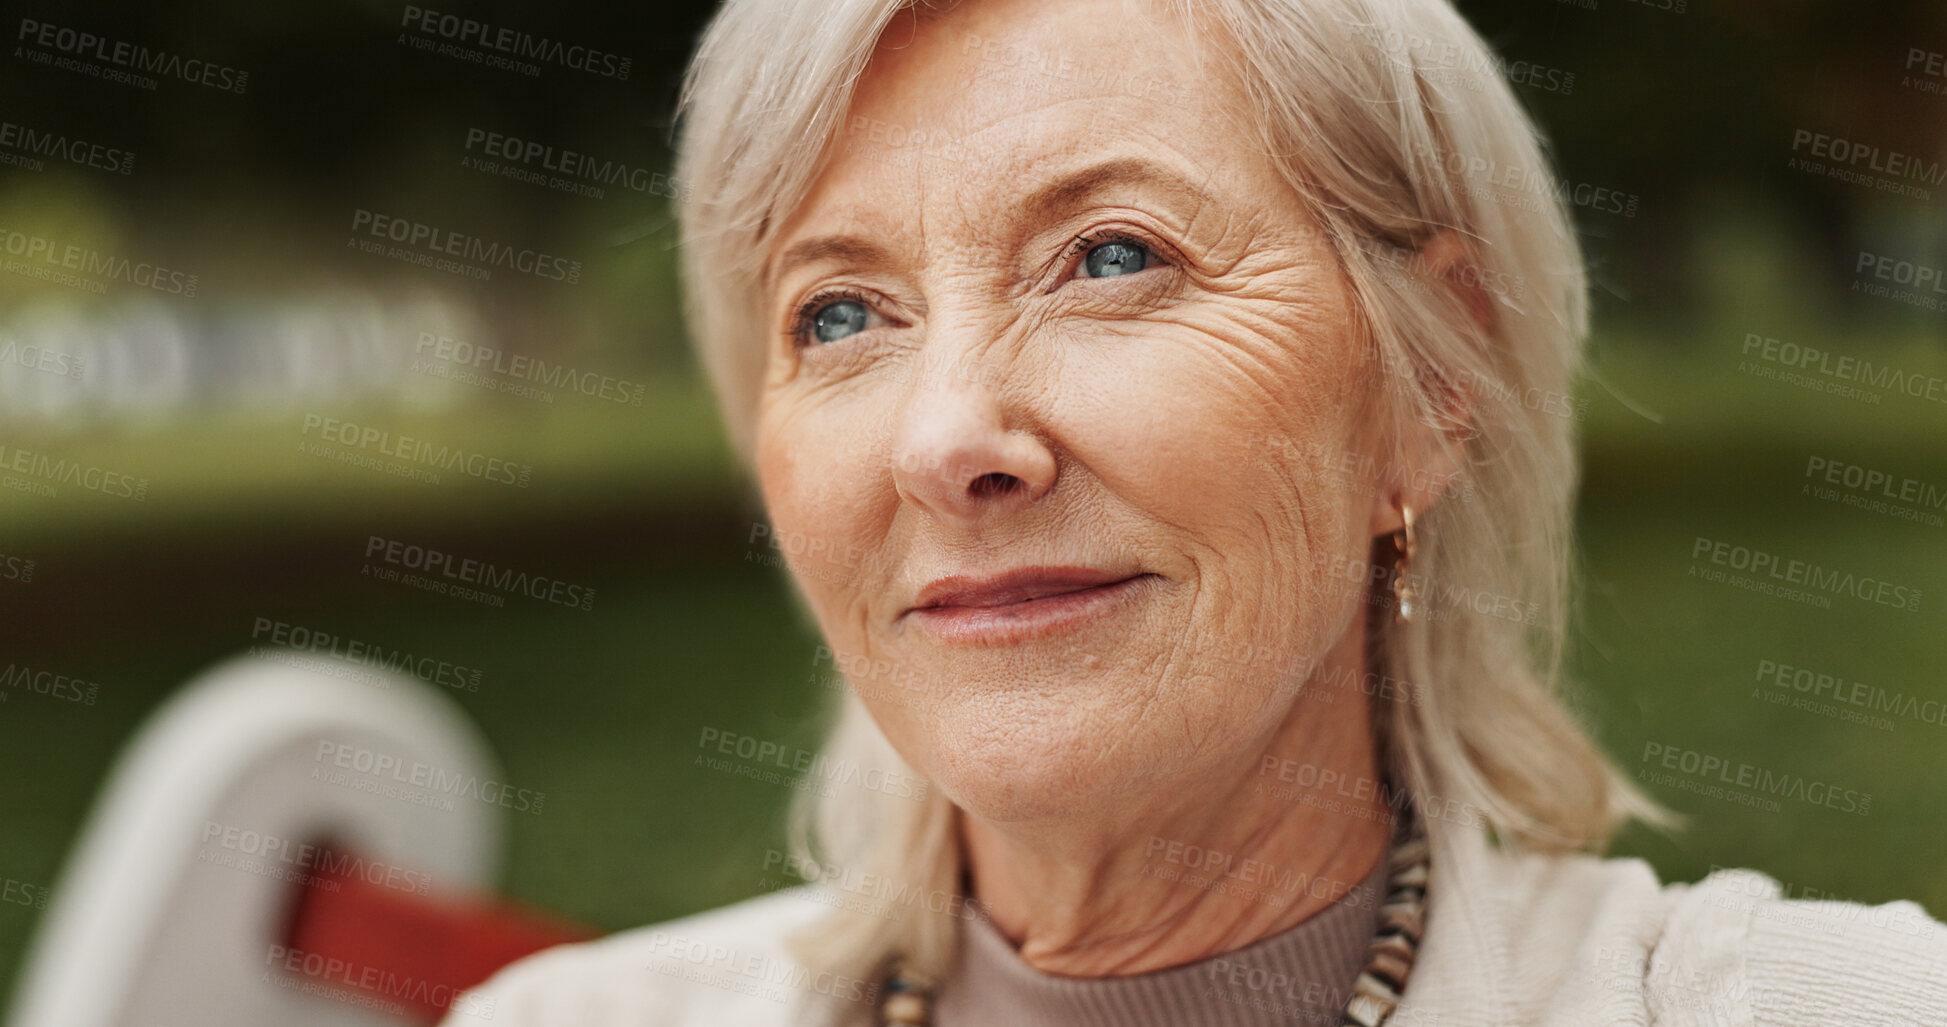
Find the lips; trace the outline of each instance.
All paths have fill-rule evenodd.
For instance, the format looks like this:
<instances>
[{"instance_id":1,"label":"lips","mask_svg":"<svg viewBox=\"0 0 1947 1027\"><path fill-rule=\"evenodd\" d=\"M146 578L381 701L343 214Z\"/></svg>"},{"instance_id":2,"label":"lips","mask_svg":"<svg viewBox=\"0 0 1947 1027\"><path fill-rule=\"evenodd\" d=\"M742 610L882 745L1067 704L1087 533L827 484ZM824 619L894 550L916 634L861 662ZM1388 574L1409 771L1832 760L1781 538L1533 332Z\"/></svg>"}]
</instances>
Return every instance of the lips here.
<instances>
[{"instance_id":1,"label":"lips","mask_svg":"<svg viewBox=\"0 0 1947 1027\"><path fill-rule=\"evenodd\" d=\"M900 618L942 644L982 647L1013 646L1065 632L1079 631L1129 609L1163 579L1149 572L1114 572L1082 567L1030 567L986 577L946 577L929 583Z\"/></svg>"},{"instance_id":2,"label":"lips","mask_svg":"<svg viewBox=\"0 0 1947 1027\"><path fill-rule=\"evenodd\" d=\"M1030 567L985 577L947 577L935 580L920 590L915 605L907 612L952 607L977 608L998 607L1116 584L1140 575L1105 571L1082 567Z\"/></svg>"}]
</instances>

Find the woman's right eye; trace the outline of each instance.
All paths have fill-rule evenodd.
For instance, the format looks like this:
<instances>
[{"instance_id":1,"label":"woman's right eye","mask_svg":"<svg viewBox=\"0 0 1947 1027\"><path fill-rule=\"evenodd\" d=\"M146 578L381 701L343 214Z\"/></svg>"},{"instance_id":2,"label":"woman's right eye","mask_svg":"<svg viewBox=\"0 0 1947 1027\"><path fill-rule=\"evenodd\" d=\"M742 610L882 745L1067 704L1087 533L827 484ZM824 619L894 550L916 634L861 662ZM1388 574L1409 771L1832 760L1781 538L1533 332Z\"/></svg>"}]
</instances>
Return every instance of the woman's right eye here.
<instances>
[{"instance_id":1,"label":"woman's right eye","mask_svg":"<svg viewBox=\"0 0 1947 1027\"><path fill-rule=\"evenodd\" d=\"M821 342L834 342L865 329L869 313L863 305L853 300L842 300L821 307L814 316L814 336Z\"/></svg>"},{"instance_id":2,"label":"woman's right eye","mask_svg":"<svg viewBox=\"0 0 1947 1027\"><path fill-rule=\"evenodd\" d=\"M871 312L862 301L851 298L842 298L828 301L814 300L807 306L805 315L801 320L800 337L809 342L826 343L837 342L863 331L870 326Z\"/></svg>"}]
</instances>

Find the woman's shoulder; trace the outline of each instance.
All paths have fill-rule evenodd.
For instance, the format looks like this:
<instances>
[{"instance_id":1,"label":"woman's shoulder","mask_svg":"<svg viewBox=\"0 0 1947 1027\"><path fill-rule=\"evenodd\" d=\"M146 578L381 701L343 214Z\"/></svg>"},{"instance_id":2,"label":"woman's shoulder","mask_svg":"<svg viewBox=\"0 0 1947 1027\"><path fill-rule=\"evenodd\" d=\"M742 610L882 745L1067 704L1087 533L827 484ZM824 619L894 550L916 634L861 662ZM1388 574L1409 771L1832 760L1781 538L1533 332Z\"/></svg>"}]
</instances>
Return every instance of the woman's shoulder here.
<instances>
[{"instance_id":1,"label":"woman's shoulder","mask_svg":"<svg viewBox=\"0 0 1947 1027\"><path fill-rule=\"evenodd\" d=\"M1900 1024L1947 1023L1947 927L1911 899L1874 904L1823 899L1785 898L1779 881L1753 869L1716 870L1697 884L1668 886L1679 896L1671 922L1650 960L1648 978L1670 994L1692 1002L1714 998L1727 1007L1750 1009L1756 1023L1849 1023ZM1714 982L1742 980L1746 986L1738 990Z\"/></svg>"},{"instance_id":2,"label":"woman's shoulder","mask_svg":"<svg viewBox=\"0 0 1947 1027\"><path fill-rule=\"evenodd\" d=\"M593 941L553 947L514 962L456 1000L441 1027L538 1027L571 1024L581 1027L645 1027L683 1023L785 1024L795 1022L795 1007L809 995L853 986L806 971L785 949L784 937L830 910L814 887L805 886L780 890L684 918L628 930Z\"/></svg>"},{"instance_id":3,"label":"woman's shoulder","mask_svg":"<svg viewBox=\"0 0 1947 1027\"><path fill-rule=\"evenodd\" d=\"M1642 859L1515 852L1484 846L1459 847L1445 902L1437 875L1429 889L1427 935L1408 999L1426 999L1425 1014L1444 1024L1610 1022L1790 1024L1822 1022L1905 1024L1947 1021L1947 926L1910 900L1877 905L1786 897L1779 881L1755 869L1717 868L1697 882L1662 882Z\"/></svg>"}]
</instances>

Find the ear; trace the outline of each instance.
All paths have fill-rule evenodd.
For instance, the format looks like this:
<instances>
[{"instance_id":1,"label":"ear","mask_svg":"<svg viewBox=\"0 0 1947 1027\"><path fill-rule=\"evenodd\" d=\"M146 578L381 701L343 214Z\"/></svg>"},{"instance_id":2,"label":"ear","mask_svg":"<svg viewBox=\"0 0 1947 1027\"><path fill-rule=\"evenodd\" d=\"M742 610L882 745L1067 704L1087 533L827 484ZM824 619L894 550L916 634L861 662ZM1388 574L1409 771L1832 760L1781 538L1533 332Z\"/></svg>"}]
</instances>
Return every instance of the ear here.
<instances>
[{"instance_id":1,"label":"ear","mask_svg":"<svg viewBox=\"0 0 1947 1027\"><path fill-rule=\"evenodd\" d=\"M1415 422L1413 438L1403 440L1393 449L1395 466L1380 478L1382 485L1372 493L1369 533L1376 539L1404 528L1403 506L1411 506L1416 522L1423 522L1427 512L1443 501L1464 501L1471 493L1472 487L1460 465L1463 440L1454 433L1438 431Z\"/></svg>"},{"instance_id":2,"label":"ear","mask_svg":"<svg viewBox=\"0 0 1947 1027\"><path fill-rule=\"evenodd\" d=\"M1417 421L1405 426L1405 433L1392 447L1393 472L1382 477L1384 486L1374 491L1370 533L1376 538L1404 529L1403 506L1412 506L1417 521L1443 498L1465 496L1471 489L1458 462L1463 444L1473 434L1475 398L1463 383L1430 371L1418 375L1418 386L1427 390L1439 415L1428 422ZM1456 230L1443 229L1427 240L1416 254L1412 264L1427 278L1452 289L1482 335L1492 335L1496 322L1494 305L1468 241Z\"/></svg>"},{"instance_id":3,"label":"ear","mask_svg":"<svg viewBox=\"0 0 1947 1027\"><path fill-rule=\"evenodd\" d=\"M1490 336L1496 326L1496 315L1492 296L1484 284L1486 276L1466 238L1455 229L1441 229L1425 242L1416 254L1415 263L1430 279L1441 282L1456 292L1481 332Z\"/></svg>"}]
</instances>

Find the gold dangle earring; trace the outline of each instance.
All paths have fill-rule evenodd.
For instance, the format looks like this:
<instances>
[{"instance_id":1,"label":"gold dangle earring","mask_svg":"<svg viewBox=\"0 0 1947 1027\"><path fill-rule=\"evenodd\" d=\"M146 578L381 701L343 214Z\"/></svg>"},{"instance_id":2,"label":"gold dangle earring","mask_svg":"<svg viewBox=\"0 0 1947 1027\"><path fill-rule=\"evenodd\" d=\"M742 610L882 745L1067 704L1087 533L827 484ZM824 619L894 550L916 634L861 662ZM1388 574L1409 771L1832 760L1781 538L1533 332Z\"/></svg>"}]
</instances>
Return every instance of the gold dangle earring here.
<instances>
[{"instance_id":1,"label":"gold dangle earring","mask_svg":"<svg viewBox=\"0 0 1947 1027\"><path fill-rule=\"evenodd\" d=\"M1398 554L1395 565L1392 586L1396 601L1396 621L1400 623L1412 622L1416 618L1418 596L1409 579L1412 561L1416 552L1415 523L1414 512L1410 505L1402 504L1403 529L1393 533L1393 541Z\"/></svg>"}]
</instances>

